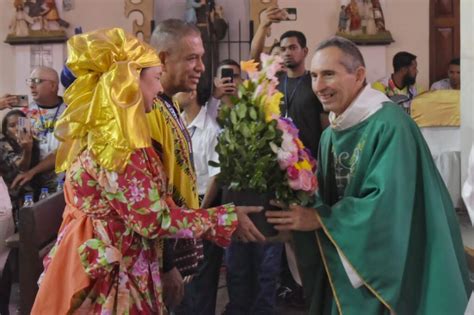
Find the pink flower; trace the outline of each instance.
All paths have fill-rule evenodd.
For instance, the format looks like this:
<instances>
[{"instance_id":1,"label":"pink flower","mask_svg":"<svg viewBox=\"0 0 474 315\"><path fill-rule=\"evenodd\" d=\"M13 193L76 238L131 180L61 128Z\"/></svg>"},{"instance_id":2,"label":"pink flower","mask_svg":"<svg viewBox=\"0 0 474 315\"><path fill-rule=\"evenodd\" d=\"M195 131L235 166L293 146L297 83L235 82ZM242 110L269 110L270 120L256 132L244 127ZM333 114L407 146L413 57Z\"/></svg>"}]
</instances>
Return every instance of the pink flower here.
<instances>
[{"instance_id":1,"label":"pink flower","mask_svg":"<svg viewBox=\"0 0 474 315\"><path fill-rule=\"evenodd\" d=\"M301 169L299 178L301 189L301 190L306 191L308 192L312 190L313 186L313 182L314 174L310 171L306 170L302 170Z\"/></svg>"},{"instance_id":2,"label":"pink flower","mask_svg":"<svg viewBox=\"0 0 474 315\"><path fill-rule=\"evenodd\" d=\"M283 170L287 169L290 166L297 163L298 162L298 158L297 154L283 150L279 149L277 153L277 158L280 168Z\"/></svg>"},{"instance_id":3,"label":"pink flower","mask_svg":"<svg viewBox=\"0 0 474 315\"><path fill-rule=\"evenodd\" d=\"M291 134L284 132L282 136L282 145L281 147L284 151L292 153L296 155L298 151L298 147L297 146L293 140L293 138Z\"/></svg>"},{"instance_id":4,"label":"pink flower","mask_svg":"<svg viewBox=\"0 0 474 315\"><path fill-rule=\"evenodd\" d=\"M300 170L297 178L295 179L289 179L289 186L294 190L302 190L306 192L313 192L316 187L315 186L316 180L314 175L311 171L305 170Z\"/></svg>"},{"instance_id":5,"label":"pink flower","mask_svg":"<svg viewBox=\"0 0 474 315\"><path fill-rule=\"evenodd\" d=\"M287 118L280 117L277 122L277 128L282 131L291 134L294 138L298 137L298 133L299 131L293 123L291 119Z\"/></svg>"},{"instance_id":6,"label":"pink flower","mask_svg":"<svg viewBox=\"0 0 474 315\"><path fill-rule=\"evenodd\" d=\"M292 180L296 180L298 177L299 171L293 166L289 166L287 169L287 175L288 179Z\"/></svg>"},{"instance_id":7,"label":"pink flower","mask_svg":"<svg viewBox=\"0 0 474 315\"><path fill-rule=\"evenodd\" d=\"M260 56L260 59L262 63L262 68L265 73L267 79L273 79L275 76L281 69L282 58L278 56L273 56L262 53Z\"/></svg>"}]
</instances>

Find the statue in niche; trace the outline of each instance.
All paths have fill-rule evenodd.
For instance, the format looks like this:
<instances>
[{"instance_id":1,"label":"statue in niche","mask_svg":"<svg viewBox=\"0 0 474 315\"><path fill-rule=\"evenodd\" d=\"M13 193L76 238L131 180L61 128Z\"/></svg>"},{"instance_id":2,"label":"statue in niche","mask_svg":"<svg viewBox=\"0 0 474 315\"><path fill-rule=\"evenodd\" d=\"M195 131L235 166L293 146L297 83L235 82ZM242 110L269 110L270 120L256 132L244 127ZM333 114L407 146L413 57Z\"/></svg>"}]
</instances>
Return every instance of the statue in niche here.
<instances>
[{"instance_id":1,"label":"statue in niche","mask_svg":"<svg viewBox=\"0 0 474 315\"><path fill-rule=\"evenodd\" d=\"M372 4L372 8L375 22L376 27L378 32L382 32L385 31L385 22L383 13L381 5L379 0L371 0Z\"/></svg>"},{"instance_id":2,"label":"statue in niche","mask_svg":"<svg viewBox=\"0 0 474 315\"><path fill-rule=\"evenodd\" d=\"M224 15L224 10L222 5L216 5L214 1L211 1L210 4L212 4L209 9L209 16L208 20L210 21L211 27L212 32L217 40L223 40L227 34L228 28L228 23Z\"/></svg>"},{"instance_id":3,"label":"statue in niche","mask_svg":"<svg viewBox=\"0 0 474 315\"><path fill-rule=\"evenodd\" d=\"M66 28L69 27L69 23L61 19L57 8L55 0L38 0L34 1L30 0L26 0L25 4L29 9L29 15L34 18L39 18L40 23L39 30L47 31L60 29L60 27Z\"/></svg>"},{"instance_id":4,"label":"statue in niche","mask_svg":"<svg viewBox=\"0 0 474 315\"><path fill-rule=\"evenodd\" d=\"M349 18L349 29L351 33L357 33L361 32L361 17L358 2L357 4L356 0L351 0L349 4L346 7L346 13Z\"/></svg>"},{"instance_id":5,"label":"statue in niche","mask_svg":"<svg viewBox=\"0 0 474 315\"><path fill-rule=\"evenodd\" d=\"M47 30L51 29L51 25L53 25L53 29L57 29L60 27L54 26L57 24L58 26L66 28L69 27L69 23L60 18L59 13L57 9L55 0L44 0L43 9L41 13L43 20L44 29L48 29Z\"/></svg>"},{"instance_id":6,"label":"statue in niche","mask_svg":"<svg viewBox=\"0 0 474 315\"><path fill-rule=\"evenodd\" d=\"M349 19L349 17L346 10L346 6L345 5L341 5L341 10L339 16L338 31L341 32L346 32L347 28L347 23Z\"/></svg>"},{"instance_id":7,"label":"statue in niche","mask_svg":"<svg viewBox=\"0 0 474 315\"><path fill-rule=\"evenodd\" d=\"M197 22L197 18L196 9L201 7L206 4L206 0L187 0L186 3L186 9L184 17L184 20L189 23L196 24Z\"/></svg>"},{"instance_id":8,"label":"statue in niche","mask_svg":"<svg viewBox=\"0 0 474 315\"><path fill-rule=\"evenodd\" d=\"M381 44L390 44L393 40L391 34L386 28L382 7L379 0L341 0L340 11L339 15L338 28L336 35L347 38L358 44L372 44L376 45Z\"/></svg>"},{"instance_id":9,"label":"statue in niche","mask_svg":"<svg viewBox=\"0 0 474 315\"><path fill-rule=\"evenodd\" d=\"M5 42L13 45L20 44L58 43L67 41L67 37L64 28L69 26L69 23L61 19L57 8L55 0L14 0L15 14L14 19L10 25L10 33L6 38Z\"/></svg>"},{"instance_id":10,"label":"statue in niche","mask_svg":"<svg viewBox=\"0 0 474 315\"><path fill-rule=\"evenodd\" d=\"M10 31L10 34L14 36L21 37L29 36L30 25L34 23L34 19L29 16L24 10L24 4L22 0L14 0L14 6L16 11L11 23L9 27Z\"/></svg>"}]
</instances>

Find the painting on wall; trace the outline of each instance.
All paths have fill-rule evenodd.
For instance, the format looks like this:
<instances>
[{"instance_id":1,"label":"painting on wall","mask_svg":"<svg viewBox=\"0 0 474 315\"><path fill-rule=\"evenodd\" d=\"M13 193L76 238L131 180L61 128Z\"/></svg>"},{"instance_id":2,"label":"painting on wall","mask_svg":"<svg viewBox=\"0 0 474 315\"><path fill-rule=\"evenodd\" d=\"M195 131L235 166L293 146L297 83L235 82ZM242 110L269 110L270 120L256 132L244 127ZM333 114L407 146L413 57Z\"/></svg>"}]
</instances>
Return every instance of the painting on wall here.
<instances>
[{"instance_id":1,"label":"painting on wall","mask_svg":"<svg viewBox=\"0 0 474 315\"><path fill-rule=\"evenodd\" d=\"M394 41L390 32L386 27L382 7L379 0L341 0L338 24L338 29L336 35L349 39L359 45L388 45Z\"/></svg>"},{"instance_id":2,"label":"painting on wall","mask_svg":"<svg viewBox=\"0 0 474 315\"><path fill-rule=\"evenodd\" d=\"M12 18L9 27L9 33L6 38L5 42L12 45L25 44L56 43L61 42L65 42L67 39L65 28L69 27L69 23L64 20L60 17L57 5L55 0L13 0Z\"/></svg>"}]
</instances>

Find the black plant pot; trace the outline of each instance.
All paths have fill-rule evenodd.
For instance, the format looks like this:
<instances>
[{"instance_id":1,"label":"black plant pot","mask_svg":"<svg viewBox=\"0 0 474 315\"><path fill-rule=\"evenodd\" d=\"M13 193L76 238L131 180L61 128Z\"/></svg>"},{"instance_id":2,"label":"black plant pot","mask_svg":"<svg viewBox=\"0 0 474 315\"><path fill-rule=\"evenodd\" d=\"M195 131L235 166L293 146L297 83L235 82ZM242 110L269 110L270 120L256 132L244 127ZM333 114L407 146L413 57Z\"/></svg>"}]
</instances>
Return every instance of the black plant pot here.
<instances>
[{"instance_id":1,"label":"black plant pot","mask_svg":"<svg viewBox=\"0 0 474 315\"><path fill-rule=\"evenodd\" d=\"M257 213L250 213L249 217L257 228L265 237L269 237L276 236L278 232L273 226L272 224L268 223L265 214L265 210L280 210L269 203L275 197L271 194L265 194L257 193L254 191L249 190L239 191L230 190L227 188L223 189L222 199L223 203L233 203L237 206L261 206L265 209Z\"/></svg>"}]
</instances>

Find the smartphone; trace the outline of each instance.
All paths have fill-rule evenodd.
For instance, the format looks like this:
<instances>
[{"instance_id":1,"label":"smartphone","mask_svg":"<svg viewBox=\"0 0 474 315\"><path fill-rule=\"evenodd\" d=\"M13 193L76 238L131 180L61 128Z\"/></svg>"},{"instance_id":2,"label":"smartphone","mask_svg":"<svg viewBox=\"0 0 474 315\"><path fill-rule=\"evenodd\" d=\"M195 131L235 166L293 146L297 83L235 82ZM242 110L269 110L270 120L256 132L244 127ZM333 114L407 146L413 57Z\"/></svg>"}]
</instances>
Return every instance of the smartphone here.
<instances>
[{"instance_id":1,"label":"smartphone","mask_svg":"<svg viewBox=\"0 0 474 315\"><path fill-rule=\"evenodd\" d=\"M12 106L14 107L27 107L28 105L28 96L26 95L16 95L18 102L17 103Z\"/></svg>"},{"instance_id":2,"label":"smartphone","mask_svg":"<svg viewBox=\"0 0 474 315\"><path fill-rule=\"evenodd\" d=\"M25 128L26 126L26 118L24 117L19 117L18 120L18 127L21 128Z\"/></svg>"},{"instance_id":3,"label":"smartphone","mask_svg":"<svg viewBox=\"0 0 474 315\"><path fill-rule=\"evenodd\" d=\"M19 117L18 119L17 128L17 132L16 134L17 138L20 138L21 135L27 132L27 118L23 117Z\"/></svg>"},{"instance_id":4,"label":"smartphone","mask_svg":"<svg viewBox=\"0 0 474 315\"><path fill-rule=\"evenodd\" d=\"M230 82L232 83L233 82L234 72L232 68L221 68L221 79L226 78L230 78Z\"/></svg>"},{"instance_id":5,"label":"smartphone","mask_svg":"<svg viewBox=\"0 0 474 315\"><path fill-rule=\"evenodd\" d=\"M284 8L283 11L284 9L287 13L287 17L286 20L289 21L296 21L297 19L297 9L295 8Z\"/></svg>"}]
</instances>

